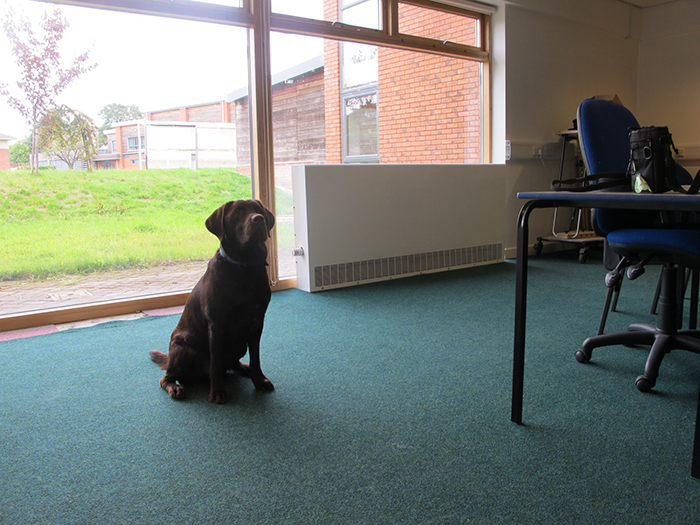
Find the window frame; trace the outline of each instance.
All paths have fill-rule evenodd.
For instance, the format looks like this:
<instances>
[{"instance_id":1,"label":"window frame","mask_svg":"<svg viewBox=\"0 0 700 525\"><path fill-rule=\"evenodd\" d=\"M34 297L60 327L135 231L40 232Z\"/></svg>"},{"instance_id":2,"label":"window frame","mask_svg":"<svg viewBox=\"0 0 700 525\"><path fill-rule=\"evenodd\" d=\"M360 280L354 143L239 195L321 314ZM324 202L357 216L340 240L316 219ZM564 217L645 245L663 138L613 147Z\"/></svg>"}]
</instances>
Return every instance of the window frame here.
<instances>
[{"instance_id":1,"label":"window frame","mask_svg":"<svg viewBox=\"0 0 700 525\"><path fill-rule=\"evenodd\" d=\"M444 2L429 0L379 0L380 16L380 29L355 26L341 22L310 19L271 12L271 0L240 0L241 8L196 1L179 0L50 0L50 3L243 27L249 29L250 51L249 67L251 156L254 197L260 199L269 209L274 209L274 179L270 37L272 31L417 51L457 57L481 62L483 75L482 90L483 163L491 162L490 132L491 128L490 101L490 19L495 7L475 1L466 1L465 5L474 5L476 10L458 7L448 0ZM466 15L479 20L480 41L478 46L439 41L398 32L398 6L399 2ZM134 299L119 303L42 312L0 320L0 331L9 330L131 312L135 309L157 308L182 304L187 295L181 293ZM294 278L279 282L276 257L272 256L270 263L270 278L273 290L295 287ZM277 254L276 241L273 236L270 253Z\"/></svg>"},{"instance_id":2,"label":"window frame","mask_svg":"<svg viewBox=\"0 0 700 525\"><path fill-rule=\"evenodd\" d=\"M139 136L127 137L127 152L136 152L141 151L143 143L145 145L145 138L144 134ZM132 147L132 142L134 144Z\"/></svg>"}]
</instances>

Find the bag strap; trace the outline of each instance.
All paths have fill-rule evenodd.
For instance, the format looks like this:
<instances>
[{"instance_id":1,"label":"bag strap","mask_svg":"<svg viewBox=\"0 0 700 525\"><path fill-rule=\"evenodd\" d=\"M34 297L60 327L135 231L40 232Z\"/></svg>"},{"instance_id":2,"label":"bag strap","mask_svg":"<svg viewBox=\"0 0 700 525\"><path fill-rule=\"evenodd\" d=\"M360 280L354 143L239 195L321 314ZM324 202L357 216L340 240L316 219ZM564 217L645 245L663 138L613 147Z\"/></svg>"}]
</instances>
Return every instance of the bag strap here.
<instances>
[{"instance_id":1,"label":"bag strap","mask_svg":"<svg viewBox=\"0 0 700 525\"><path fill-rule=\"evenodd\" d=\"M671 179L667 181L669 186L675 191L680 193L689 194L696 194L700 189L700 170L699 170L688 189L686 189L680 184L675 176L675 175L669 178Z\"/></svg>"},{"instance_id":2,"label":"bag strap","mask_svg":"<svg viewBox=\"0 0 700 525\"><path fill-rule=\"evenodd\" d=\"M561 180L555 180L551 182L550 188L554 191L587 192L627 185L629 185L629 180L626 173L612 172L610 173L601 173L594 175L589 175L585 177ZM598 181L601 179L613 179L586 185L586 186L567 188L561 188L562 184L571 184Z\"/></svg>"},{"instance_id":3,"label":"bag strap","mask_svg":"<svg viewBox=\"0 0 700 525\"><path fill-rule=\"evenodd\" d=\"M678 182L675 171L675 164L673 167L673 174L669 174L668 177L667 183L670 188L677 192L687 194L696 194L700 189L700 169L687 190ZM670 147L677 156L679 152L674 143L670 132L668 135L668 140ZM669 158L670 162L676 162Z\"/></svg>"}]
</instances>

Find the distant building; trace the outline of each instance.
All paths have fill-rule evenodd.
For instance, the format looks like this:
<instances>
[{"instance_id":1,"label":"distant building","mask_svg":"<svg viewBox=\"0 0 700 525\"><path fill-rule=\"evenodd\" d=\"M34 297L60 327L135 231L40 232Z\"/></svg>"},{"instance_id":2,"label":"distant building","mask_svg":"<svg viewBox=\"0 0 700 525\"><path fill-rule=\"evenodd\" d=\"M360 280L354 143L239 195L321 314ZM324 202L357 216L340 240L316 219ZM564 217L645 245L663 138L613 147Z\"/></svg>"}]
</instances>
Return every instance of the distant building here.
<instances>
[{"instance_id":1,"label":"distant building","mask_svg":"<svg viewBox=\"0 0 700 525\"><path fill-rule=\"evenodd\" d=\"M329 40L325 42L323 54L272 76L272 129L276 184L286 187L291 179L291 167L296 164L391 163L477 163L482 161L482 104L481 65L473 60L373 46L362 46ZM239 173L249 174L251 167L249 100L247 87L229 93L224 100L147 112L141 121L116 124L111 132L109 147L95 159L98 168L116 167L121 169L166 168L194 168L214 165L235 167ZM468 18L451 17L451 33L457 41L472 42L477 36L476 22ZM407 19L421 28L430 20L437 27L445 21L439 15L417 8ZM341 3L326 0L325 5L336 10ZM329 13L330 19L339 19L339 13Z\"/></svg>"},{"instance_id":2,"label":"distant building","mask_svg":"<svg viewBox=\"0 0 700 525\"><path fill-rule=\"evenodd\" d=\"M248 96L247 88L228 93L225 100L147 112L142 120L117 123L106 132L108 144L100 149L94 160L97 169L153 169L223 167L235 167L241 173L250 173L250 146ZM319 56L273 76L273 130L275 145L276 161L281 164L279 176L294 163L325 162L325 137L323 91L323 57Z\"/></svg>"},{"instance_id":3,"label":"distant building","mask_svg":"<svg viewBox=\"0 0 700 525\"><path fill-rule=\"evenodd\" d=\"M8 170L11 168L10 163L9 145L9 141L17 139L11 136L5 135L0 133L0 170Z\"/></svg>"},{"instance_id":4,"label":"distant building","mask_svg":"<svg viewBox=\"0 0 700 525\"><path fill-rule=\"evenodd\" d=\"M236 147L236 127L228 123L221 123L166 121L154 122L145 119L114 124L113 129L106 131L107 145L99 150L94 162L97 169L162 169L183 168L194 169L212 167L237 167Z\"/></svg>"}]
</instances>

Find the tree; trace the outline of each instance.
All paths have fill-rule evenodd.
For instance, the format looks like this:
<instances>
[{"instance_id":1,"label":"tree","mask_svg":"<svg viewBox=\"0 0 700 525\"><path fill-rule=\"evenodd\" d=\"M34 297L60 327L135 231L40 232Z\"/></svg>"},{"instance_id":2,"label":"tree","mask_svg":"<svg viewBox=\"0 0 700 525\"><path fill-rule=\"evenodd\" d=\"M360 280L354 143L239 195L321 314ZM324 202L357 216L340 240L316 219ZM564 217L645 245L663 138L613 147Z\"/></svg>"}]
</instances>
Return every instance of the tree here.
<instances>
[{"instance_id":1,"label":"tree","mask_svg":"<svg viewBox=\"0 0 700 525\"><path fill-rule=\"evenodd\" d=\"M38 130L38 143L43 152L52 153L67 164L70 170L76 161L81 160L86 163L91 171L91 161L97 150L98 129L90 117L65 105L50 108L41 119Z\"/></svg>"},{"instance_id":2,"label":"tree","mask_svg":"<svg viewBox=\"0 0 700 525\"><path fill-rule=\"evenodd\" d=\"M57 6L51 13L44 11L38 33L25 16L17 17L9 7L4 16L3 31L12 43L14 57L21 73L21 79L15 83L22 92L25 100L12 95L7 84L0 84L0 94L7 98L8 104L19 112L31 127L32 141L30 164L33 172L38 172L38 124L47 111L53 106L56 99L69 84L85 73L95 68L97 64L88 65L89 51L74 58L68 67L62 67L59 45L70 24Z\"/></svg>"},{"instance_id":3,"label":"tree","mask_svg":"<svg viewBox=\"0 0 700 525\"><path fill-rule=\"evenodd\" d=\"M115 122L122 122L131 120L135 120L143 118L143 114L136 105L126 105L113 103L103 107L98 113L98 116L103 119L103 123L100 129L102 131L110 129Z\"/></svg>"},{"instance_id":4,"label":"tree","mask_svg":"<svg viewBox=\"0 0 700 525\"><path fill-rule=\"evenodd\" d=\"M14 144L9 147L10 162L14 164L28 164L30 155L31 147L31 137L27 137L25 140L18 142Z\"/></svg>"},{"instance_id":5,"label":"tree","mask_svg":"<svg viewBox=\"0 0 700 525\"><path fill-rule=\"evenodd\" d=\"M103 123L99 129L99 145L105 145L107 141L104 131L109 129L117 122L123 122L131 120L135 120L143 118L143 114L136 105L126 105L113 103L103 107L98 113L98 116L103 119Z\"/></svg>"}]
</instances>

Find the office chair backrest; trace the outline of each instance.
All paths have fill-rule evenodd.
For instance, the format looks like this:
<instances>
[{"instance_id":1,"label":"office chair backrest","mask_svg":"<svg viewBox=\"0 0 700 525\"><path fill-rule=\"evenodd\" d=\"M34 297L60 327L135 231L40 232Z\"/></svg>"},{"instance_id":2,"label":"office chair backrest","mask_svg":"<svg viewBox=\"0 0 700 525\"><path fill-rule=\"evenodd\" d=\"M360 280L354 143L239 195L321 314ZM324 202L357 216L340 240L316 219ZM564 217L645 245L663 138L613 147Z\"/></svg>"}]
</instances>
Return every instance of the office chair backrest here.
<instances>
[{"instance_id":1,"label":"office chair backrest","mask_svg":"<svg viewBox=\"0 0 700 525\"><path fill-rule=\"evenodd\" d=\"M629 128L639 127L638 121L628 109L621 105L607 100L591 99L582 102L578 109L578 116L579 138L583 152L584 163L588 173L592 175L609 172L621 173L626 171L630 155Z\"/></svg>"},{"instance_id":2,"label":"office chair backrest","mask_svg":"<svg viewBox=\"0 0 700 525\"><path fill-rule=\"evenodd\" d=\"M578 109L578 120L580 132L579 138L584 154L584 163L588 174L594 175L607 172L625 172L628 164L630 147L628 129L639 127L638 121L628 109L621 105L610 101L597 99L584 100ZM682 184L690 184L693 176L684 168L676 162L676 174L678 181Z\"/></svg>"},{"instance_id":3,"label":"office chair backrest","mask_svg":"<svg viewBox=\"0 0 700 525\"><path fill-rule=\"evenodd\" d=\"M626 173L630 156L629 127L639 127L639 123L632 113L625 107L612 101L597 99L587 99L582 102L577 112L580 146L586 172L592 175L607 173ZM600 209L594 213L594 224L597 230L604 235L617 229L632 227L642 227L655 221L659 214L620 210Z\"/></svg>"},{"instance_id":4,"label":"office chair backrest","mask_svg":"<svg viewBox=\"0 0 700 525\"><path fill-rule=\"evenodd\" d=\"M627 170L630 153L629 128L639 128L639 122L628 109L621 105L611 101L599 99L587 99L582 102L577 111L579 138L584 165L588 174L595 175L606 173L623 173ZM639 211L606 210L596 210L594 217L594 224L599 233L605 234L620 228L649 226L658 221L658 214ZM693 180L691 174L676 162L676 177L681 184L690 184Z\"/></svg>"}]
</instances>

